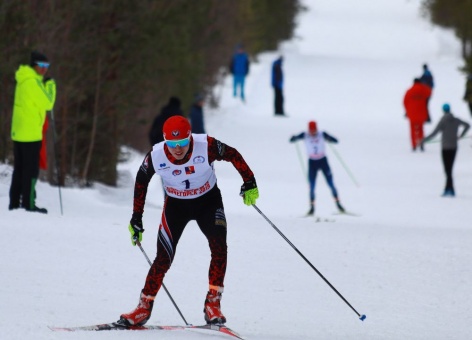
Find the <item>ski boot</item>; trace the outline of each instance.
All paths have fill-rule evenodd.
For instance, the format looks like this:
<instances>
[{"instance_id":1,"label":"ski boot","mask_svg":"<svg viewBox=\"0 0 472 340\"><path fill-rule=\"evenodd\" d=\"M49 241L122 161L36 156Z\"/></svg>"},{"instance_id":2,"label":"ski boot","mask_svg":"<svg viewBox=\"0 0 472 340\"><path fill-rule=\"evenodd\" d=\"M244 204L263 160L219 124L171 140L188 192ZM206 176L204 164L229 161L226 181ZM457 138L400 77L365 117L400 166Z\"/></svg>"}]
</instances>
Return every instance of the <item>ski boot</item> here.
<instances>
[{"instance_id":1,"label":"ski boot","mask_svg":"<svg viewBox=\"0 0 472 340\"><path fill-rule=\"evenodd\" d=\"M207 294L204 305L204 317L207 324L223 324L226 322L226 318L222 313L220 307L220 301L222 297L221 293L223 292L223 287L216 287L219 289L214 289L210 288L209 292Z\"/></svg>"},{"instance_id":2,"label":"ski boot","mask_svg":"<svg viewBox=\"0 0 472 340\"><path fill-rule=\"evenodd\" d=\"M34 205L32 208L26 208L26 211L32 212L36 212L40 213L47 214L48 212L46 208L41 208Z\"/></svg>"},{"instance_id":3,"label":"ski boot","mask_svg":"<svg viewBox=\"0 0 472 340\"><path fill-rule=\"evenodd\" d=\"M129 325L137 326L141 326L145 324L150 318L154 302L154 297L145 295L141 292L139 302L137 307L131 312L126 314L122 314L118 323L125 326L131 326Z\"/></svg>"},{"instance_id":4,"label":"ski boot","mask_svg":"<svg viewBox=\"0 0 472 340\"><path fill-rule=\"evenodd\" d=\"M315 211L314 201L311 201L310 204L310 208L306 215L307 216L313 216Z\"/></svg>"},{"instance_id":5,"label":"ski boot","mask_svg":"<svg viewBox=\"0 0 472 340\"><path fill-rule=\"evenodd\" d=\"M336 205L340 213L344 213L345 211L344 207L341 205L339 199L336 199Z\"/></svg>"},{"instance_id":6,"label":"ski boot","mask_svg":"<svg viewBox=\"0 0 472 340\"><path fill-rule=\"evenodd\" d=\"M455 194L454 190L450 189L446 189L442 195L442 197L454 197L455 195Z\"/></svg>"}]
</instances>

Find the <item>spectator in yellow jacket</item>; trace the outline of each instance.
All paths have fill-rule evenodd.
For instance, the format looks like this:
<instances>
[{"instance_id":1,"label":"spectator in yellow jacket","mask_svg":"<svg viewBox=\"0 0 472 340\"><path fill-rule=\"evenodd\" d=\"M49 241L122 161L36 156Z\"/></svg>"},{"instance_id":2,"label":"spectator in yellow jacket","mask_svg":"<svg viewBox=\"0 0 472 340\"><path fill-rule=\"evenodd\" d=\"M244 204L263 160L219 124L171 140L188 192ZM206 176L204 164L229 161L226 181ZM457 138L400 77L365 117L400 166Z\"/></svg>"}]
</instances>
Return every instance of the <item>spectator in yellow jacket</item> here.
<instances>
[{"instance_id":1,"label":"spectator in yellow jacket","mask_svg":"<svg viewBox=\"0 0 472 340\"><path fill-rule=\"evenodd\" d=\"M10 197L9 210L24 208L28 211L47 213L47 209L37 207L35 202L36 194L35 186L39 173L39 158L43 135L42 131L46 116L46 112L52 109L55 101L56 93L56 85L54 79L44 78L50 64L46 56L34 50L31 54L31 60L29 65L20 65L15 75L16 83L12 121L11 136L14 146L14 166L10 190Z\"/></svg>"}]
</instances>

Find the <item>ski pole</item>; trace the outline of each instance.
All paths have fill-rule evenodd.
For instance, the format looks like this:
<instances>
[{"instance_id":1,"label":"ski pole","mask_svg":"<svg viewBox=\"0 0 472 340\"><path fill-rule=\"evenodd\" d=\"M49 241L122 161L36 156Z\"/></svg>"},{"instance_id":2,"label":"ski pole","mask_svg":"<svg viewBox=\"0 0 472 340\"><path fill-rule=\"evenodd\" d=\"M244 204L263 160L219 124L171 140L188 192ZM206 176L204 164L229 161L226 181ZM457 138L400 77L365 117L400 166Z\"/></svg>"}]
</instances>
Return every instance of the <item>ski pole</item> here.
<instances>
[{"instance_id":1,"label":"ski pole","mask_svg":"<svg viewBox=\"0 0 472 340\"><path fill-rule=\"evenodd\" d=\"M302 171L305 177L306 175L307 177L307 173L304 165L304 161L300 151L298 143L295 143L296 148L298 157L300 162Z\"/></svg>"},{"instance_id":2,"label":"ski pole","mask_svg":"<svg viewBox=\"0 0 472 340\"><path fill-rule=\"evenodd\" d=\"M53 128L53 142L54 146L53 150L54 152L55 166L56 170L58 187L59 193L60 207L61 211L61 215L63 215L62 195L61 194L60 175L57 158L56 134L56 128L54 116L54 111L55 110L51 109L51 117Z\"/></svg>"},{"instance_id":3,"label":"ski pole","mask_svg":"<svg viewBox=\"0 0 472 340\"><path fill-rule=\"evenodd\" d=\"M441 139L434 139L436 140L431 140L424 142L427 143L440 143L441 141ZM459 137L458 140L472 138L472 136L465 136L463 137Z\"/></svg>"},{"instance_id":4,"label":"ski pole","mask_svg":"<svg viewBox=\"0 0 472 340\"><path fill-rule=\"evenodd\" d=\"M359 185L358 183L347 166L342 159L334 146L331 145L331 143L327 143L330 147L333 152L340 162L350 177L357 187L359 187Z\"/></svg>"},{"instance_id":5,"label":"ski pole","mask_svg":"<svg viewBox=\"0 0 472 340\"><path fill-rule=\"evenodd\" d=\"M358 313L354 308L336 289L312 264L294 245L273 223L269 220L255 204L252 205L259 213L282 237L305 261L330 287L348 306L355 312L361 321L365 321L367 315Z\"/></svg>"},{"instance_id":6,"label":"ski pole","mask_svg":"<svg viewBox=\"0 0 472 340\"><path fill-rule=\"evenodd\" d=\"M166 287L164 283L162 283L162 286L164 289L169 298L176 309L187 326L191 326L190 325L186 320L178 307L176 303L172 297L170 293ZM152 263L141 245L141 244L137 237L133 237L135 242L138 246L145 257L150 266L152 266Z\"/></svg>"}]
</instances>

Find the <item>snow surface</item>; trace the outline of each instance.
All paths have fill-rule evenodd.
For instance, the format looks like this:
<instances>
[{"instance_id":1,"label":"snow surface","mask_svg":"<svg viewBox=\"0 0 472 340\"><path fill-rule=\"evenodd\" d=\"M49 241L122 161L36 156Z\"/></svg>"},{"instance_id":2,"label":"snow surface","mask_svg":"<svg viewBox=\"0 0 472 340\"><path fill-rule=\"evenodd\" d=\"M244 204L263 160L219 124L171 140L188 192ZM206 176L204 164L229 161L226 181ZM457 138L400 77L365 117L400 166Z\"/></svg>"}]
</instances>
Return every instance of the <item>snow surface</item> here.
<instances>
[{"instance_id":1,"label":"snow surface","mask_svg":"<svg viewBox=\"0 0 472 340\"><path fill-rule=\"evenodd\" d=\"M279 51L260 55L246 83L247 104L233 98L230 77L217 92L222 94L222 109L206 112L207 133L238 149L255 172L261 196L256 205L360 313L368 315L364 323L252 207L245 206L238 195L241 179L230 163L215 163L227 215L229 256L222 307L229 325L248 339L266 340L305 339L472 339L472 212L472 139L461 140L454 170L457 198L440 198L445 180L440 159L440 143L427 144L425 153L413 153L410 148L408 126L402 105L403 94L427 61L437 82L430 105L434 124L425 125L428 133L441 116L440 107L447 100L458 117L471 121L465 103L461 101L465 78L457 71L461 63L459 43L451 32L433 27L419 15L419 0L356 0L306 0L309 10L301 15L296 39L283 44ZM118 189L98 184L92 189L62 189L64 216L60 212L58 188L39 182L37 205L49 208L49 215L7 210L11 167L0 165L0 206L3 243L0 249L0 339L218 339L226 336L210 336L187 331L61 333L48 330L47 326L79 326L113 321L135 307L149 266L139 248L131 246L127 225L131 214L134 177L143 156L129 150L129 160L119 166L120 180ZM175 261L164 282L189 323L203 323L202 305L207 289L209 249L195 222L191 222L181 239ZM317 192L317 212L324 217L334 218L336 223L314 223L313 219L302 217L308 208L308 189L303 173L307 161L297 156L303 145L288 143L290 135L303 131L310 119L316 119L320 128L339 138L340 144L327 150L336 185L345 207L361 216L338 216L324 178L319 177ZM162 204L160 181L156 177L151 183L145 210L143 248L153 258ZM287 118L273 116L273 94L269 84L271 62L282 52L285 60ZM150 324L184 324L163 290L160 290Z\"/></svg>"}]
</instances>

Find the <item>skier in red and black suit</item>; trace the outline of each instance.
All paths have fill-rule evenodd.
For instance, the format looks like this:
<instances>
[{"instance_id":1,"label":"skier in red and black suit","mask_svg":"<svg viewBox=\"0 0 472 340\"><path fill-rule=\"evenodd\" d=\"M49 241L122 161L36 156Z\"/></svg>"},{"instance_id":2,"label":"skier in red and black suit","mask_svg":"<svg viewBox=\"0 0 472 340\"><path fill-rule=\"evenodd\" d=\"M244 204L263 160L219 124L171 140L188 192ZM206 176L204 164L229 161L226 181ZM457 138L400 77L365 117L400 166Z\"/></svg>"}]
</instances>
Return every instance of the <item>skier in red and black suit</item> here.
<instances>
[{"instance_id":1,"label":"skier in red and black suit","mask_svg":"<svg viewBox=\"0 0 472 340\"><path fill-rule=\"evenodd\" d=\"M163 128L164 141L154 145L152 150L145 157L137 174L134 191L133 213L129 227L133 246L142 239L143 226L142 218L148 185L155 172L162 177L167 196L165 201L158 233L157 254L148 273L137 308L130 313L121 315L119 322L128 325L144 325L150 317L155 297L160 289L165 275L173 262L178 242L188 221L195 220L208 241L211 253L211 260L209 270L209 288L204 305L204 317L207 323L225 323L226 319L220 308L220 303L227 262L226 221L223 204L213 165L214 161L230 161L244 180L241 190L245 205L253 205L259 196L254 174L237 150L205 134L192 134L189 121L181 116L173 116L166 121Z\"/></svg>"}]
</instances>

